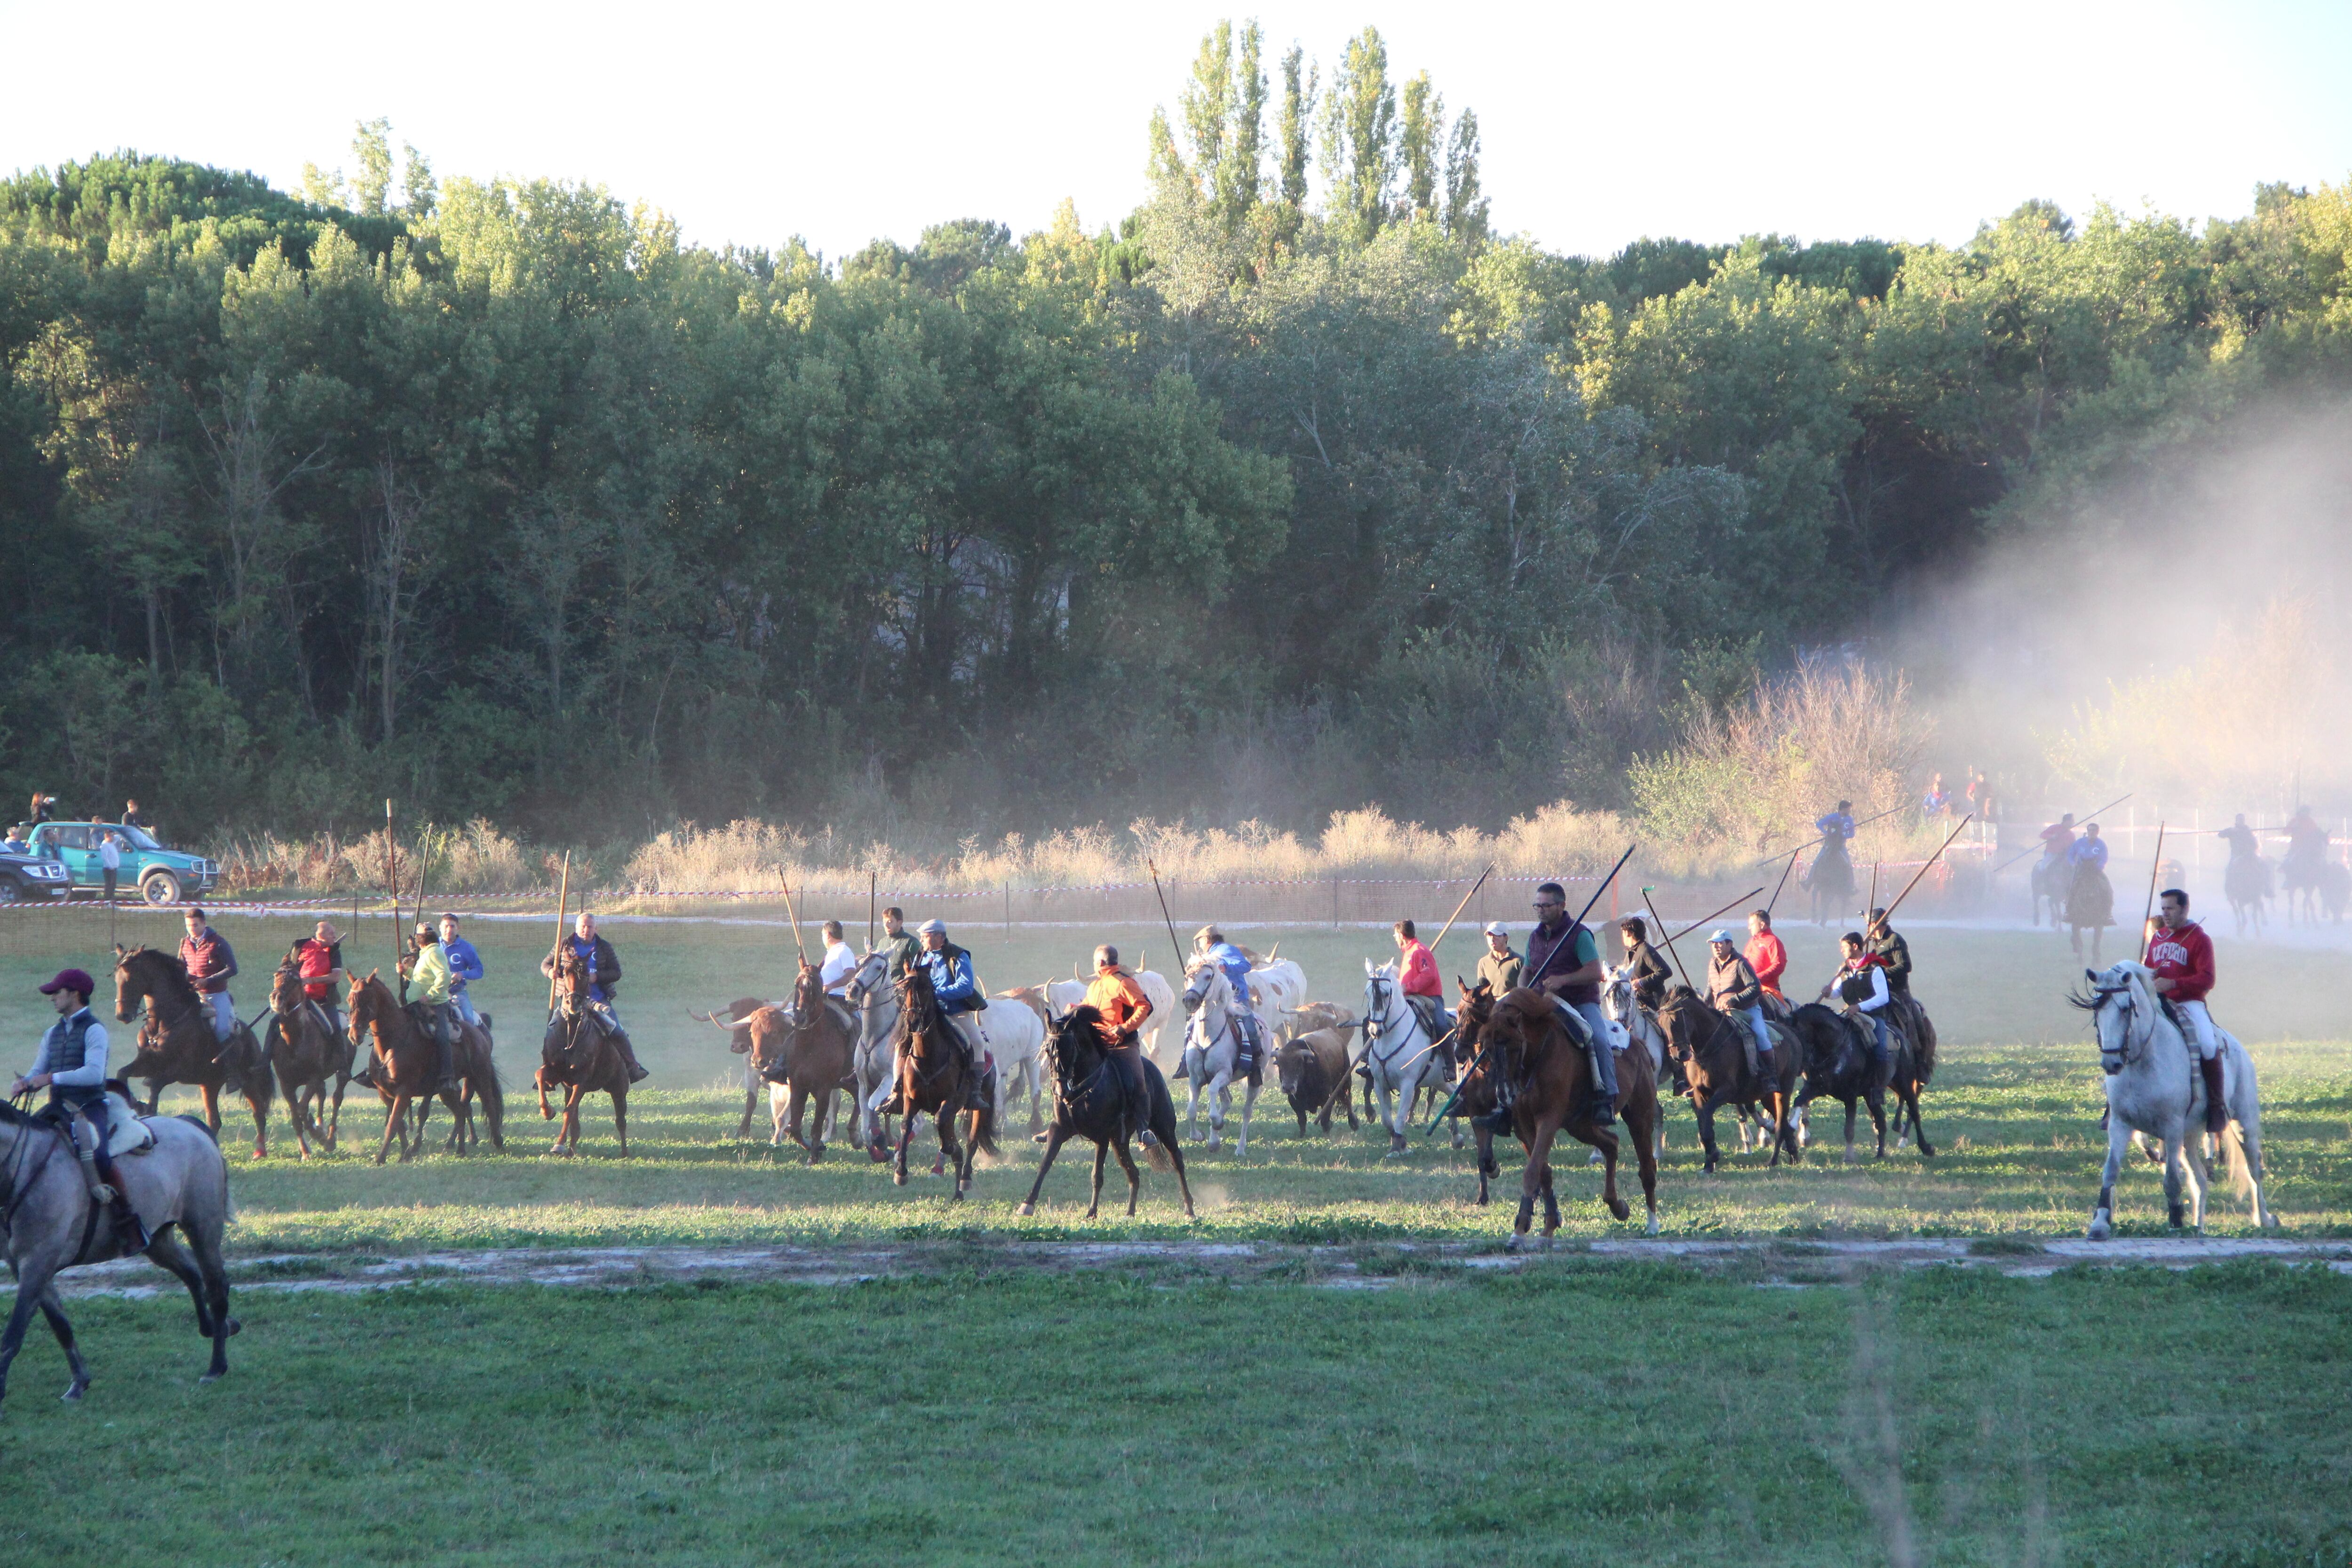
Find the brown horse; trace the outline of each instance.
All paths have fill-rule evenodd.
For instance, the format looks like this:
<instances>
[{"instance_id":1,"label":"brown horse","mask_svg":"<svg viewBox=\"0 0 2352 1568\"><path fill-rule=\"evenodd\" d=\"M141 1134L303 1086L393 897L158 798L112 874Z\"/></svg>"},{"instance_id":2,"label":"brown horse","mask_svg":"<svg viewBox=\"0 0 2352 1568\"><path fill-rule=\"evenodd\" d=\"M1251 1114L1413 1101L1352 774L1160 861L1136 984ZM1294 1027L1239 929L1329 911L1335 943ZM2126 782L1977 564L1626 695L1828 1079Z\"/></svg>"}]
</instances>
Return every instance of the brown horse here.
<instances>
[{"instance_id":1,"label":"brown horse","mask_svg":"<svg viewBox=\"0 0 2352 1568\"><path fill-rule=\"evenodd\" d=\"M300 1157L308 1159L312 1138L329 1153L336 1149L341 1108L354 1063L355 1043L349 1035L335 1030L309 996L296 964L289 959L276 970L270 996L273 1038L268 1051L297 1137Z\"/></svg>"},{"instance_id":2,"label":"brown horse","mask_svg":"<svg viewBox=\"0 0 2352 1568\"><path fill-rule=\"evenodd\" d=\"M1793 1163L1801 1155L1789 1111L1801 1068L1802 1045L1783 1025L1772 1025L1778 1043L1772 1054L1773 1075L1762 1079L1748 1063L1748 1026L1703 1002L1687 985L1675 985L1656 1013L1673 1057L1683 1068L1704 1148L1704 1171L1712 1173L1720 1159L1714 1131L1714 1110L1727 1102L1755 1117L1768 1110L1773 1130L1771 1165L1777 1167L1785 1150Z\"/></svg>"},{"instance_id":3,"label":"brown horse","mask_svg":"<svg viewBox=\"0 0 2352 1568\"><path fill-rule=\"evenodd\" d=\"M906 1185L908 1152L917 1114L932 1114L941 1145L942 1157L953 1169L952 1200L960 1200L971 1187L973 1159L979 1148L995 1155L992 1091L985 1095L982 1110L958 1111L968 1098L966 1057L937 1000L925 970L909 966L900 983L901 1008L897 1051L897 1089L902 1120L893 1172L894 1184ZM955 1124L962 1122L963 1136L959 1140Z\"/></svg>"},{"instance_id":4,"label":"brown horse","mask_svg":"<svg viewBox=\"0 0 2352 1568\"><path fill-rule=\"evenodd\" d=\"M1490 983L1482 979L1474 988L1456 979L1461 999L1456 1014L1456 1036L1467 1068L1452 1108L1458 1129L1461 1118L1468 1118L1475 1141L1478 1183L1475 1202L1481 1207L1490 1201L1489 1181L1500 1173L1493 1151L1493 1131L1481 1121L1496 1109L1500 1085L1500 1070L1493 1068L1491 1058L1482 1054L1485 1028L1490 1017L1495 999Z\"/></svg>"},{"instance_id":5,"label":"brown horse","mask_svg":"<svg viewBox=\"0 0 2352 1568\"><path fill-rule=\"evenodd\" d=\"M220 1128L219 1096L231 1072L216 1057L237 1065L238 1091L252 1111L257 1130L254 1158L266 1157L268 1114L272 1097L269 1066L249 1027L239 1021L226 1047L215 1036L205 1005L176 955L142 946L126 951L118 944L116 1016L121 1022L132 1022L143 1002L148 1018L138 1036L136 1055L121 1076L143 1079L149 1088L148 1114L154 1114L161 1087L179 1082L197 1088L208 1129L216 1136Z\"/></svg>"},{"instance_id":6,"label":"brown horse","mask_svg":"<svg viewBox=\"0 0 2352 1568\"><path fill-rule=\"evenodd\" d=\"M845 1004L824 994L818 970L803 962L789 1006L759 1008L735 1026L749 1036L747 1054L754 1075L770 1085L773 1128L771 1143L780 1145L788 1121L793 1142L806 1152L811 1164L823 1157L824 1123L835 1109L837 1090L851 1075L856 1021ZM816 1108L809 1136L803 1137L801 1126L812 1100Z\"/></svg>"},{"instance_id":7,"label":"brown horse","mask_svg":"<svg viewBox=\"0 0 2352 1568\"><path fill-rule=\"evenodd\" d=\"M551 1085L565 1086L562 1119L550 1153L567 1155L576 1152L580 1133L580 1107L586 1095L602 1091L611 1096L620 1156L626 1158L626 1104L629 1084L626 1062L598 1017L590 999L591 978L577 951L568 942L562 944L556 963L558 1000L542 1041L542 1064L533 1076L543 1120L555 1116L547 1100Z\"/></svg>"},{"instance_id":8,"label":"brown horse","mask_svg":"<svg viewBox=\"0 0 2352 1568\"><path fill-rule=\"evenodd\" d=\"M1515 1132L1527 1151L1521 1198L1507 1247L1515 1252L1525 1245L1538 1195L1544 1203L1543 1243L1548 1248L1560 1222L1549 1156L1555 1136L1562 1131L1600 1151L1604 1160L1603 1205L1620 1221L1630 1218L1630 1208L1616 1191L1621 1138L1595 1124L1588 1048L1572 1037L1549 994L1519 987L1494 1002L1479 1029L1486 1056L1480 1070L1495 1070L1508 1098ZM1647 1234L1657 1235L1655 1132L1659 1113L1654 1072L1646 1052L1630 1049L1618 1055L1619 1110L1634 1149L1646 1205ZM1596 1041L1590 1049L1608 1049L1607 1044Z\"/></svg>"},{"instance_id":9,"label":"brown horse","mask_svg":"<svg viewBox=\"0 0 2352 1568\"><path fill-rule=\"evenodd\" d=\"M437 1097L452 1112L452 1129L444 1144L448 1152L464 1152L466 1146L466 1102L471 1094L479 1093L494 1146L502 1150L502 1096L487 1034L458 1020L452 1033L452 1066L460 1081L457 1088L446 1091L437 1089L438 1047L430 1028L394 999L392 993L373 971L364 979L353 978L347 1000L348 1030L353 1041L369 1037L371 1079L388 1111L375 1163L383 1165L395 1132L399 1133L404 1163L422 1149L429 1105Z\"/></svg>"}]
</instances>

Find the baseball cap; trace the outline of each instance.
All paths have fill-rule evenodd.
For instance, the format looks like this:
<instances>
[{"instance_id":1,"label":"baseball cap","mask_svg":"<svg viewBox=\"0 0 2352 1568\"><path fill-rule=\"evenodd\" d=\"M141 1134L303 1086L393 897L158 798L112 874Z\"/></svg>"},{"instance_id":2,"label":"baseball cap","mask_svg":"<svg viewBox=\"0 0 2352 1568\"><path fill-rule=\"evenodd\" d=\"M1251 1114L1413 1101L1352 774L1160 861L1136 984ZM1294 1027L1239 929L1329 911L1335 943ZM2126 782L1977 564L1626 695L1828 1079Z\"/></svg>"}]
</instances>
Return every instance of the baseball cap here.
<instances>
[{"instance_id":1,"label":"baseball cap","mask_svg":"<svg viewBox=\"0 0 2352 1568\"><path fill-rule=\"evenodd\" d=\"M42 984L39 989L43 994L53 994L62 990L69 989L86 995L94 994L96 987L91 976L85 971L79 968L68 968L59 971L52 980Z\"/></svg>"},{"instance_id":2,"label":"baseball cap","mask_svg":"<svg viewBox=\"0 0 2352 1568\"><path fill-rule=\"evenodd\" d=\"M1505 923L1499 921L1496 921L1488 923L1484 929L1485 934L1493 935L1508 935L1508 930Z\"/></svg>"}]
</instances>

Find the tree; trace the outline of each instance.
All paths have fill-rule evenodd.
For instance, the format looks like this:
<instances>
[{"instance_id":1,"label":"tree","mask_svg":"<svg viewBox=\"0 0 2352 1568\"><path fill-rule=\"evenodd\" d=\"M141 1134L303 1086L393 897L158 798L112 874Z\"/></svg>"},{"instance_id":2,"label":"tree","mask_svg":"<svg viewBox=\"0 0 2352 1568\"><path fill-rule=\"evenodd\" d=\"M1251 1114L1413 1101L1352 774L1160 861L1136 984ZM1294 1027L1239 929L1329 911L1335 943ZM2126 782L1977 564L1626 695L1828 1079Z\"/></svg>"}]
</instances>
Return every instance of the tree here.
<instances>
[{"instance_id":1,"label":"tree","mask_svg":"<svg viewBox=\"0 0 2352 1568\"><path fill-rule=\"evenodd\" d=\"M1405 185L1402 214L1415 221L1441 222L1444 214L1440 203L1444 120L1443 100L1433 90L1425 69L1407 81L1402 97L1402 116L1399 147Z\"/></svg>"},{"instance_id":2,"label":"tree","mask_svg":"<svg viewBox=\"0 0 2352 1568\"><path fill-rule=\"evenodd\" d=\"M1360 37L1349 40L1328 96L1322 145L1329 212L1336 226L1354 243L1368 245L1384 224L1396 173L1396 93L1389 79L1386 46L1376 27L1367 26Z\"/></svg>"},{"instance_id":3,"label":"tree","mask_svg":"<svg viewBox=\"0 0 2352 1568\"><path fill-rule=\"evenodd\" d=\"M1482 191L1479 174L1480 142L1475 112L1465 108L1456 121L1447 145L1444 222L1448 236L1475 249L1485 242L1488 232L1488 200Z\"/></svg>"}]
</instances>

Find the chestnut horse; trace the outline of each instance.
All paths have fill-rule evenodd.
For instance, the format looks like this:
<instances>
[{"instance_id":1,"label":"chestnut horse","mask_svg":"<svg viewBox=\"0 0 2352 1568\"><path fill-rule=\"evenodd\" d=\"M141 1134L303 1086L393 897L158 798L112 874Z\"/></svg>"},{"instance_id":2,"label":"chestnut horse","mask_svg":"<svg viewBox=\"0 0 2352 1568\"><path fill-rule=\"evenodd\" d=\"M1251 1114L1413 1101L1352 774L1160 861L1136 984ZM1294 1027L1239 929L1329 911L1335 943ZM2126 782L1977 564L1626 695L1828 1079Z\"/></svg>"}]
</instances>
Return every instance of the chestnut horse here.
<instances>
[{"instance_id":1,"label":"chestnut horse","mask_svg":"<svg viewBox=\"0 0 2352 1568\"><path fill-rule=\"evenodd\" d=\"M1687 985L1674 985L1656 1014L1675 1059L1683 1066L1704 1149L1704 1171L1712 1173L1719 1160L1713 1117L1717 1107L1729 1103L1755 1117L1769 1110L1773 1152L1769 1164L1777 1167L1785 1148L1792 1163L1800 1157L1790 1109L1801 1067L1803 1045L1780 1024L1770 1025L1778 1042L1772 1055L1774 1074L1768 1079L1748 1066L1748 1050L1752 1039L1744 1022L1733 1020L1701 1000Z\"/></svg>"},{"instance_id":2,"label":"chestnut horse","mask_svg":"<svg viewBox=\"0 0 2352 1568\"><path fill-rule=\"evenodd\" d=\"M1456 1041L1467 1067L1452 1105L1458 1130L1462 1118L1467 1118L1475 1140L1477 1177L1476 1205L1485 1206L1490 1200L1489 1180L1499 1175L1499 1166L1493 1153L1493 1132L1482 1121L1496 1107L1501 1074L1483 1049L1486 1028L1496 999L1490 983L1483 979L1474 987L1465 984L1456 977L1461 1002L1456 1011Z\"/></svg>"},{"instance_id":3,"label":"chestnut horse","mask_svg":"<svg viewBox=\"0 0 2352 1568\"><path fill-rule=\"evenodd\" d=\"M590 975L577 951L567 942L561 945L556 962L557 1004L542 1040L542 1063L533 1076L543 1120L555 1116L547 1100L551 1085L565 1087L562 1119L550 1152L568 1156L577 1152L580 1133L580 1106L588 1093L604 1092L611 1096L620 1156L626 1158L625 1114L629 1080L625 1061L604 1030L590 1000Z\"/></svg>"},{"instance_id":4,"label":"chestnut horse","mask_svg":"<svg viewBox=\"0 0 2352 1568\"><path fill-rule=\"evenodd\" d=\"M197 1088L208 1130L217 1136L220 1126L219 1096L230 1072L216 1058L238 1063L238 1091L253 1111L257 1131L254 1158L266 1157L268 1113L273 1097L269 1066L249 1027L239 1021L226 1047L215 1036L207 1009L176 955L142 946L126 951L118 944L116 1016L122 1023L134 1021L143 1002L148 1016L137 1037L137 1053L120 1076L142 1079L149 1088L148 1114L154 1114L162 1086L181 1082Z\"/></svg>"},{"instance_id":5,"label":"chestnut horse","mask_svg":"<svg viewBox=\"0 0 2352 1568\"><path fill-rule=\"evenodd\" d=\"M337 1142L340 1111L354 1064L355 1044L350 1037L334 1029L310 997L297 966L290 957L275 973L270 996L274 1037L268 1051L297 1137L301 1158L308 1159L313 1138L324 1152L333 1152Z\"/></svg>"},{"instance_id":6,"label":"chestnut horse","mask_svg":"<svg viewBox=\"0 0 2352 1568\"><path fill-rule=\"evenodd\" d=\"M897 1095L902 1121L893 1169L893 1184L903 1186L908 1181L908 1154L916 1114L933 1115L944 1159L952 1169L955 1184L950 1198L960 1201L971 1187L973 1159L979 1148L995 1155L992 1090L982 1110L957 1111L967 1100L966 1058L961 1045L949 1034L952 1027L939 1006L926 971L909 966L899 984L901 1005L897 1047ZM963 1137L957 1137L957 1123L962 1123Z\"/></svg>"},{"instance_id":7,"label":"chestnut horse","mask_svg":"<svg viewBox=\"0 0 2352 1568\"><path fill-rule=\"evenodd\" d=\"M1588 1049L1608 1049L1603 1041L1586 1047L1572 1037L1551 996L1532 988L1518 988L1494 1002L1479 1027L1485 1058L1479 1067L1498 1073L1498 1087L1508 1098L1515 1132L1527 1151L1521 1197L1507 1249L1517 1251L1526 1244L1538 1195L1544 1204L1543 1244L1549 1248L1560 1220L1549 1156L1555 1136L1562 1131L1600 1151L1604 1158L1603 1204L1617 1220L1629 1219L1631 1210L1616 1191L1621 1138L1594 1123ZM1657 1235L1655 1130L1659 1114L1654 1070L1646 1052L1631 1049L1618 1054L1619 1110L1634 1149L1647 1210L1647 1234Z\"/></svg>"},{"instance_id":8,"label":"chestnut horse","mask_svg":"<svg viewBox=\"0 0 2352 1568\"><path fill-rule=\"evenodd\" d=\"M471 1094L479 1094L494 1147L503 1150L503 1102L488 1035L460 1020L452 1030L452 1066L460 1081L457 1089L444 1092L436 1087L438 1047L432 1032L397 1001L374 970L365 979L353 978L347 1000L348 1030L353 1040L369 1037L371 1079L388 1111L375 1163L383 1165L395 1132L400 1135L403 1163L423 1148L426 1116L433 1100L438 1098L452 1112L452 1129L444 1143L447 1152L463 1152L466 1146L466 1102Z\"/></svg>"}]
</instances>

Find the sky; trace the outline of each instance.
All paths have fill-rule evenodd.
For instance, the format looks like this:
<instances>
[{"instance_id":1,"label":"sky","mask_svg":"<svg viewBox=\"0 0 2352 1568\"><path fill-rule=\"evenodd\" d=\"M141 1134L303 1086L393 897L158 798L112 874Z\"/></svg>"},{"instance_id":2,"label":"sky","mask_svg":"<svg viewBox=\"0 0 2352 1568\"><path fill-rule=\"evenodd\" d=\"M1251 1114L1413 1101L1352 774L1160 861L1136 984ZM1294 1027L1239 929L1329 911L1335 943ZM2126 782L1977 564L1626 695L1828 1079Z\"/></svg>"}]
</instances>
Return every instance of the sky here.
<instances>
[{"instance_id":1,"label":"sky","mask_svg":"<svg viewBox=\"0 0 2352 1568\"><path fill-rule=\"evenodd\" d=\"M1201 36L1223 16L1257 16L1273 56L1295 40L1326 68L1367 22L1381 28L1398 80L1426 68L1450 110L1477 110L1495 225L1560 251L1603 255L1643 235L1718 240L1753 232L1956 242L2031 196L2081 213L2097 200L2200 218L2246 213L2257 181L2343 182L2352 163L2352 5L1992 4L1866 8L1737 5L1291 4L1237 12L1216 6L635 4L410 4L263 12L116 4L100 29L82 7L0 0L0 35L15 62L0 101L0 171L34 168L121 147L253 171L298 190L304 162L350 169L353 122L383 115L443 175L573 178L667 210L692 241L773 247L796 235L830 258L966 216L1038 229L1066 196L1090 228L1118 219L1144 197L1145 128L1155 103L1173 107Z\"/></svg>"}]
</instances>

